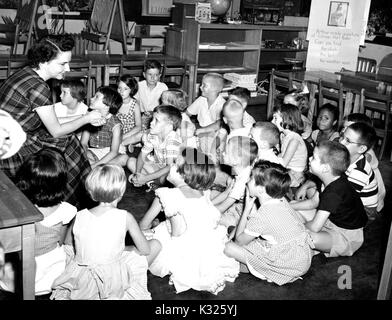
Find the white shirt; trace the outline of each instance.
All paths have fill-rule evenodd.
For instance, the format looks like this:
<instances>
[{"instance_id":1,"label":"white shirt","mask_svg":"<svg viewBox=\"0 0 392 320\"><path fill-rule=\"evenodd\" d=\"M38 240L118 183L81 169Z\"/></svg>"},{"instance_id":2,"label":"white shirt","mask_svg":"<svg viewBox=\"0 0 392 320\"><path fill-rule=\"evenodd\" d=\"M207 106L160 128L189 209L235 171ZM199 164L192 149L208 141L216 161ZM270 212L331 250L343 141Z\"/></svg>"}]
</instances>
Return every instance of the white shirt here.
<instances>
[{"instance_id":1,"label":"white shirt","mask_svg":"<svg viewBox=\"0 0 392 320\"><path fill-rule=\"evenodd\" d=\"M75 116L82 116L87 113L88 109L87 105L82 102L79 102L77 106L74 110L69 109L68 107L60 102L59 102L54 105L54 109L57 117L60 124L66 123L73 120ZM65 118L70 118L68 119Z\"/></svg>"},{"instance_id":2,"label":"white shirt","mask_svg":"<svg viewBox=\"0 0 392 320\"><path fill-rule=\"evenodd\" d=\"M199 123L201 127L205 127L215 122L221 118L221 113L223 105L226 101L221 95L219 95L215 100L211 106L208 105L207 98L202 96L198 97L187 109L187 112L192 115L196 115Z\"/></svg>"},{"instance_id":3,"label":"white shirt","mask_svg":"<svg viewBox=\"0 0 392 320\"><path fill-rule=\"evenodd\" d=\"M162 92L168 90L168 88L166 84L162 82L158 82L156 86L152 90L148 88L146 80L138 82L138 91L134 97L138 102L142 113L143 112L152 112L156 106L160 105L160 99Z\"/></svg>"}]
</instances>

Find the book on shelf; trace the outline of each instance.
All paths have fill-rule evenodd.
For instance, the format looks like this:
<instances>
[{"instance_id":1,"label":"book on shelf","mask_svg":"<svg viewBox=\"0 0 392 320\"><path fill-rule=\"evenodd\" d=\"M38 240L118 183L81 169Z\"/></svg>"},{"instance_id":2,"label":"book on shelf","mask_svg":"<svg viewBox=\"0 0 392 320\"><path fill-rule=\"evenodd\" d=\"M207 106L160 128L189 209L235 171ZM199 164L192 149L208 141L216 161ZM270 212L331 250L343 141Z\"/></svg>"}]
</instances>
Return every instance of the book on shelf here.
<instances>
[{"instance_id":1,"label":"book on shelf","mask_svg":"<svg viewBox=\"0 0 392 320\"><path fill-rule=\"evenodd\" d=\"M200 43L199 45L199 49L226 49L227 47L226 45L219 43L210 42L206 43Z\"/></svg>"},{"instance_id":2,"label":"book on shelf","mask_svg":"<svg viewBox=\"0 0 392 320\"><path fill-rule=\"evenodd\" d=\"M253 73L246 73L242 74L236 73L225 73L223 76L224 78L233 82L251 84L256 84L256 81L257 75Z\"/></svg>"}]
</instances>

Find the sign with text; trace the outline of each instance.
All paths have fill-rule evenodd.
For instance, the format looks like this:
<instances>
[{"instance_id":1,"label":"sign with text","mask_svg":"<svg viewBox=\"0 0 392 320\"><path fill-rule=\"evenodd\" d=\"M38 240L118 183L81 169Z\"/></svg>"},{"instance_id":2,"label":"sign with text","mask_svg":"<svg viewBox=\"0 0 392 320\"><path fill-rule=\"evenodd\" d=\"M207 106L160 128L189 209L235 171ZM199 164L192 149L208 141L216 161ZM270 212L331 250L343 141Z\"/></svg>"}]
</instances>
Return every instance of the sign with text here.
<instances>
[{"instance_id":1,"label":"sign with text","mask_svg":"<svg viewBox=\"0 0 392 320\"><path fill-rule=\"evenodd\" d=\"M370 4L370 0L355 0L335 1L313 0L310 13L307 37L309 41L306 65L307 70L323 70L333 72L339 71L343 68L355 71L357 61L359 46L364 43L368 15Z\"/></svg>"}]
</instances>

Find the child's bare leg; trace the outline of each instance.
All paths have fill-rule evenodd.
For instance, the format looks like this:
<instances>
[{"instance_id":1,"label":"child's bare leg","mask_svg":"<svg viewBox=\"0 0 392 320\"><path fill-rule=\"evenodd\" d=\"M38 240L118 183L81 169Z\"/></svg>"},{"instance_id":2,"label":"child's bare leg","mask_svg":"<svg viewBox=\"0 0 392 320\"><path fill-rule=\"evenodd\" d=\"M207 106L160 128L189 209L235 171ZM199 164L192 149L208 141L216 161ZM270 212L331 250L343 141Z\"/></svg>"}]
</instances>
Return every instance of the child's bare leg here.
<instances>
[{"instance_id":1,"label":"child's bare leg","mask_svg":"<svg viewBox=\"0 0 392 320\"><path fill-rule=\"evenodd\" d=\"M154 239L150 240L149 239L150 249L150 253L147 257L148 265L150 266L157 256L161 250L162 248L161 244L158 240Z\"/></svg>"},{"instance_id":2,"label":"child's bare leg","mask_svg":"<svg viewBox=\"0 0 392 320\"><path fill-rule=\"evenodd\" d=\"M133 157L130 157L127 161L126 165L127 167L131 172L131 173L135 173L136 171L136 165L137 159Z\"/></svg>"},{"instance_id":3,"label":"child's bare leg","mask_svg":"<svg viewBox=\"0 0 392 320\"><path fill-rule=\"evenodd\" d=\"M121 154L117 156L116 157L107 163L112 164L118 165L123 167L127 165L127 162L129 158L129 156L125 154Z\"/></svg>"},{"instance_id":4,"label":"child's bare leg","mask_svg":"<svg viewBox=\"0 0 392 320\"><path fill-rule=\"evenodd\" d=\"M246 264L246 250L241 246L237 244L232 241L228 242L227 242L225 246L224 253L229 257L233 258L241 263Z\"/></svg>"},{"instance_id":5,"label":"child's bare leg","mask_svg":"<svg viewBox=\"0 0 392 320\"><path fill-rule=\"evenodd\" d=\"M328 232L322 231L316 233L314 232L309 231L309 233L311 237L315 247L315 249L323 252L330 253L332 246L332 237Z\"/></svg>"}]
</instances>

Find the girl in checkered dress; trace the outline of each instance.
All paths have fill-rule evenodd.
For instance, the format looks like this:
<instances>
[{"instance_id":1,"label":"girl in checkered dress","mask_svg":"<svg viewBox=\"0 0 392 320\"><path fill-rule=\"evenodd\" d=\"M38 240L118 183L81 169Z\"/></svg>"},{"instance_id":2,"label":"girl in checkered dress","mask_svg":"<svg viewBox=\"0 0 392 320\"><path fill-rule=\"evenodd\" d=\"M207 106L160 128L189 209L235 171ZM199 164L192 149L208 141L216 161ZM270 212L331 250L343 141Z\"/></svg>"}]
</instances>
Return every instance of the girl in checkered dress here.
<instances>
[{"instance_id":1,"label":"girl in checkered dress","mask_svg":"<svg viewBox=\"0 0 392 320\"><path fill-rule=\"evenodd\" d=\"M244 269L248 269L253 275L261 279L281 285L297 280L309 270L311 263L313 245L309 235L306 231L303 218L294 210L290 206L284 197L290 186L290 177L286 169L280 165L262 160L257 162L252 170L251 178L248 185L245 207L239 223L236 228L234 240L226 244L225 253L239 261ZM257 211L252 211L256 198L261 205Z\"/></svg>"},{"instance_id":2,"label":"girl in checkered dress","mask_svg":"<svg viewBox=\"0 0 392 320\"><path fill-rule=\"evenodd\" d=\"M53 281L64 271L66 260L65 246L63 246L67 229L67 224L73 219L77 212L77 208L70 204L64 201L67 188L67 174L68 168L63 154L55 148L46 148L39 151L27 159L21 167L17 175L18 181L16 185L27 197L34 204L35 204L43 215L43 220L35 224L35 259L36 265L35 288L35 295L50 294Z\"/></svg>"}]
</instances>

